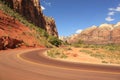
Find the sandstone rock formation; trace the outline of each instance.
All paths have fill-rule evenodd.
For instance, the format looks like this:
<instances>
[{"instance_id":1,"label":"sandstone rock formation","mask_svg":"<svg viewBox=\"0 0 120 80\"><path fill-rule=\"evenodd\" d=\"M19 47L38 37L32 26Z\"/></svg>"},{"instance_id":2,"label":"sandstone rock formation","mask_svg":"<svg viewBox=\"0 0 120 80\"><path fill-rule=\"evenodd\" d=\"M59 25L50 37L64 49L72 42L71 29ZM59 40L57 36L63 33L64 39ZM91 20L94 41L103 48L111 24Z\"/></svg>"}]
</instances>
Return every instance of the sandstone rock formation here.
<instances>
[{"instance_id":1,"label":"sandstone rock formation","mask_svg":"<svg viewBox=\"0 0 120 80\"><path fill-rule=\"evenodd\" d=\"M117 44L120 43L120 22L118 22L118 23L114 25L112 24L103 24L98 27L97 26L93 26L88 28L84 30L79 34L75 34L78 36L72 36L69 40L69 42L74 42L72 41L76 42L75 41L77 42L78 40L82 40L86 43L91 44L108 44L113 43Z\"/></svg>"},{"instance_id":2,"label":"sandstone rock formation","mask_svg":"<svg viewBox=\"0 0 120 80\"><path fill-rule=\"evenodd\" d=\"M58 36L58 31L57 33L56 25L54 19L50 18L49 19L49 21L47 21L48 19L45 19L47 18L43 15L42 10L40 6L40 0L1 0L4 1L12 8L17 12L21 14L23 16L30 22L31 22L37 26L38 26L46 30L51 35ZM51 30L48 30L48 26L49 28Z\"/></svg>"},{"instance_id":3,"label":"sandstone rock formation","mask_svg":"<svg viewBox=\"0 0 120 80\"><path fill-rule=\"evenodd\" d=\"M4 50L8 48L15 48L20 47L23 42L22 40L19 40L11 38L7 36L4 36L0 37L0 50Z\"/></svg>"},{"instance_id":4,"label":"sandstone rock formation","mask_svg":"<svg viewBox=\"0 0 120 80\"><path fill-rule=\"evenodd\" d=\"M58 37L58 33L56 28L55 21L54 19L46 16L44 16L46 23L46 30L48 33L49 34L53 35Z\"/></svg>"}]
</instances>

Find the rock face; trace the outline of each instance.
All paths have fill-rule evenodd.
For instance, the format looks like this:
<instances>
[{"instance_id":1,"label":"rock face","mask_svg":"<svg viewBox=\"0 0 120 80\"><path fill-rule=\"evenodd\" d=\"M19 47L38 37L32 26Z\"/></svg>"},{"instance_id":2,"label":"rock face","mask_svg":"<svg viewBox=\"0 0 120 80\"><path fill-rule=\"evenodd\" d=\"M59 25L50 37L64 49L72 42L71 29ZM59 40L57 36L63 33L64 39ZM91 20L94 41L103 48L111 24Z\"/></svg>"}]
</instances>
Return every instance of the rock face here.
<instances>
[{"instance_id":1,"label":"rock face","mask_svg":"<svg viewBox=\"0 0 120 80\"><path fill-rule=\"evenodd\" d=\"M42 10L40 6L40 0L2 0L4 1L12 8L17 12L21 14L23 16L30 22L34 23L35 25L40 27L46 30L47 31L48 31L48 33L55 36L58 36L58 31L57 33L56 25L54 19L49 18L49 21L46 21L48 20L44 18L47 18L43 15ZM48 30L48 23L49 25L50 30L49 31Z\"/></svg>"},{"instance_id":2,"label":"rock face","mask_svg":"<svg viewBox=\"0 0 120 80\"><path fill-rule=\"evenodd\" d=\"M58 33L56 28L55 21L54 19L46 16L44 16L46 23L46 29L49 35L50 34L58 37Z\"/></svg>"},{"instance_id":3,"label":"rock face","mask_svg":"<svg viewBox=\"0 0 120 80\"><path fill-rule=\"evenodd\" d=\"M75 41L82 40L86 43L91 44L106 44L115 43L116 44L120 43L120 23L119 21L116 25L110 24L103 24L98 27L97 26L93 26L84 30L79 34L76 35L78 36L73 36L75 40ZM73 41L73 38L71 38L70 41Z\"/></svg>"},{"instance_id":4,"label":"rock face","mask_svg":"<svg viewBox=\"0 0 120 80\"><path fill-rule=\"evenodd\" d=\"M8 37L9 36L2 36L4 37L0 37L0 50L4 50L8 48L13 48L11 49L15 48L20 47L20 45L24 42L22 41Z\"/></svg>"}]
</instances>

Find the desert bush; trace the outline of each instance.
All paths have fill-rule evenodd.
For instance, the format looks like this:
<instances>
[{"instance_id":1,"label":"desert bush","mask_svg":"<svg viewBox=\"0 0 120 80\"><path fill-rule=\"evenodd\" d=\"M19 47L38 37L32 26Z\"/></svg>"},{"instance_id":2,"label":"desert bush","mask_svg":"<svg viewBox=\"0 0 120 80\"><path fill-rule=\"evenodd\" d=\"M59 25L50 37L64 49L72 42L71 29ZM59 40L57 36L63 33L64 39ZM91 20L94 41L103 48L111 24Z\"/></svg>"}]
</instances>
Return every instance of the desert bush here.
<instances>
[{"instance_id":1,"label":"desert bush","mask_svg":"<svg viewBox=\"0 0 120 80\"><path fill-rule=\"evenodd\" d=\"M92 54L94 52L87 50L80 50L80 52L83 52L88 54Z\"/></svg>"},{"instance_id":2,"label":"desert bush","mask_svg":"<svg viewBox=\"0 0 120 80\"><path fill-rule=\"evenodd\" d=\"M105 55L98 52L94 53L92 51L86 50L81 50L79 51L87 54L88 54L93 57L103 59L105 58Z\"/></svg>"},{"instance_id":3,"label":"desert bush","mask_svg":"<svg viewBox=\"0 0 120 80\"><path fill-rule=\"evenodd\" d=\"M72 44L73 47L80 48L82 46L79 44Z\"/></svg>"},{"instance_id":4,"label":"desert bush","mask_svg":"<svg viewBox=\"0 0 120 80\"><path fill-rule=\"evenodd\" d=\"M48 39L49 42L53 45L57 47L59 47L62 43L62 41L56 37L52 36L51 35Z\"/></svg>"},{"instance_id":5,"label":"desert bush","mask_svg":"<svg viewBox=\"0 0 120 80\"><path fill-rule=\"evenodd\" d=\"M106 61L102 61L102 63L109 63Z\"/></svg>"},{"instance_id":6,"label":"desert bush","mask_svg":"<svg viewBox=\"0 0 120 80\"><path fill-rule=\"evenodd\" d=\"M103 48L109 51L113 51L117 48L113 45L105 45Z\"/></svg>"},{"instance_id":7,"label":"desert bush","mask_svg":"<svg viewBox=\"0 0 120 80\"><path fill-rule=\"evenodd\" d=\"M77 44L84 44L84 41L80 40L78 40Z\"/></svg>"},{"instance_id":8,"label":"desert bush","mask_svg":"<svg viewBox=\"0 0 120 80\"><path fill-rule=\"evenodd\" d=\"M47 55L53 58L66 58L68 57L64 54L62 49L54 48L52 49L51 49L47 51Z\"/></svg>"},{"instance_id":9,"label":"desert bush","mask_svg":"<svg viewBox=\"0 0 120 80\"><path fill-rule=\"evenodd\" d=\"M90 46L85 44L84 46L83 44L83 48L90 48Z\"/></svg>"},{"instance_id":10,"label":"desert bush","mask_svg":"<svg viewBox=\"0 0 120 80\"><path fill-rule=\"evenodd\" d=\"M64 54L62 54L61 58L66 58L68 57Z\"/></svg>"},{"instance_id":11,"label":"desert bush","mask_svg":"<svg viewBox=\"0 0 120 80\"><path fill-rule=\"evenodd\" d=\"M62 44L67 45L71 45L67 40L62 42L64 43Z\"/></svg>"},{"instance_id":12,"label":"desert bush","mask_svg":"<svg viewBox=\"0 0 120 80\"><path fill-rule=\"evenodd\" d=\"M94 48L91 50L98 50L98 48Z\"/></svg>"},{"instance_id":13,"label":"desert bush","mask_svg":"<svg viewBox=\"0 0 120 80\"><path fill-rule=\"evenodd\" d=\"M100 53L94 53L92 54L89 55L96 58L104 59L105 57L105 55Z\"/></svg>"},{"instance_id":14,"label":"desert bush","mask_svg":"<svg viewBox=\"0 0 120 80\"><path fill-rule=\"evenodd\" d=\"M72 50L72 48L70 47L68 47L67 50Z\"/></svg>"}]
</instances>

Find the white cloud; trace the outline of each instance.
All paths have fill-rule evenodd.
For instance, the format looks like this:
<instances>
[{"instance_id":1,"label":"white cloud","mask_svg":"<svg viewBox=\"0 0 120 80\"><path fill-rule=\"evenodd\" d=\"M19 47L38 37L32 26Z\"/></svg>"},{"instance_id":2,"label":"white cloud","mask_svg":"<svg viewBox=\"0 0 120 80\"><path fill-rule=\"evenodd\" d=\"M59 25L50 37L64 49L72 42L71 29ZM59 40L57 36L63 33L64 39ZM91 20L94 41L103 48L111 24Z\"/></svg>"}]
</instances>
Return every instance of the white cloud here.
<instances>
[{"instance_id":1,"label":"white cloud","mask_svg":"<svg viewBox=\"0 0 120 80\"><path fill-rule=\"evenodd\" d=\"M45 7L41 6L41 9L44 10L45 10Z\"/></svg>"},{"instance_id":2,"label":"white cloud","mask_svg":"<svg viewBox=\"0 0 120 80\"><path fill-rule=\"evenodd\" d=\"M113 21L116 20L110 17L112 16L107 16L109 17L105 18L106 21L111 22L109 21Z\"/></svg>"},{"instance_id":3,"label":"white cloud","mask_svg":"<svg viewBox=\"0 0 120 80\"><path fill-rule=\"evenodd\" d=\"M112 11L116 10L114 8L109 8L108 10Z\"/></svg>"},{"instance_id":4,"label":"white cloud","mask_svg":"<svg viewBox=\"0 0 120 80\"><path fill-rule=\"evenodd\" d=\"M115 14L115 12L111 11L113 12L109 12L108 15L110 15L110 16Z\"/></svg>"},{"instance_id":5,"label":"white cloud","mask_svg":"<svg viewBox=\"0 0 120 80\"><path fill-rule=\"evenodd\" d=\"M120 6L116 8L115 11L116 11L120 12Z\"/></svg>"},{"instance_id":6,"label":"white cloud","mask_svg":"<svg viewBox=\"0 0 120 80\"><path fill-rule=\"evenodd\" d=\"M78 34L82 32L82 29L79 29L75 32Z\"/></svg>"},{"instance_id":7,"label":"white cloud","mask_svg":"<svg viewBox=\"0 0 120 80\"><path fill-rule=\"evenodd\" d=\"M110 8L108 9L109 11L107 15L109 16L104 19L109 22L111 21L114 21L116 19L112 18L115 14L120 12L120 4L117 4L119 5L115 8Z\"/></svg>"},{"instance_id":8,"label":"white cloud","mask_svg":"<svg viewBox=\"0 0 120 80\"><path fill-rule=\"evenodd\" d=\"M115 8L109 8L110 11L119 12L120 12L120 4Z\"/></svg>"}]
</instances>

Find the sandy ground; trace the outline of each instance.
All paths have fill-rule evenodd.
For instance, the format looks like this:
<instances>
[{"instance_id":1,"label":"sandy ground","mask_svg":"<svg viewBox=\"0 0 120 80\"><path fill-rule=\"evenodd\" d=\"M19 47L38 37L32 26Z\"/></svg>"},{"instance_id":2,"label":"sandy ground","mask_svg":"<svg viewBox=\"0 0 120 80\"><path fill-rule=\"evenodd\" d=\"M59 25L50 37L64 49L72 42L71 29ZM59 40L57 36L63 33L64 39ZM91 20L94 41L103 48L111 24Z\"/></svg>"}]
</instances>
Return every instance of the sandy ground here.
<instances>
[{"instance_id":1,"label":"sandy ground","mask_svg":"<svg viewBox=\"0 0 120 80\"><path fill-rule=\"evenodd\" d=\"M80 50L85 50L85 48L73 48L72 46L71 50L65 50L64 52L67 56L67 58L53 58L53 59L65 61L71 62L84 63L97 64L102 64L109 65L107 64L112 65L116 65L120 66L120 64L110 63L109 62L107 63L102 62L108 60L106 59L102 59L91 56L88 54L83 53L85 52L80 52ZM95 52L95 51L89 48L87 50L94 52ZM101 52L104 50L100 49L97 51ZM47 52L45 54L48 58L47 53ZM51 58L50 56L49 58Z\"/></svg>"},{"instance_id":2,"label":"sandy ground","mask_svg":"<svg viewBox=\"0 0 120 80\"><path fill-rule=\"evenodd\" d=\"M99 63L101 63L101 60L90 56L82 53L78 51L81 49L77 48L72 48L72 50L70 50L63 52L69 57L65 58L55 58L53 59L59 60L72 62L76 62L87 63L96 63L94 64ZM45 56L47 56L47 52L45 52ZM50 58L49 55L48 57Z\"/></svg>"},{"instance_id":3,"label":"sandy ground","mask_svg":"<svg viewBox=\"0 0 120 80\"><path fill-rule=\"evenodd\" d=\"M73 50L65 51L65 53L68 57L65 59L64 60L76 62L80 62L89 63L95 63L96 64L97 63L101 63L101 60L90 56L90 55L85 54L81 52L80 53L80 48L73 48L71 49Z\"/></svg>"}]
</instances>

